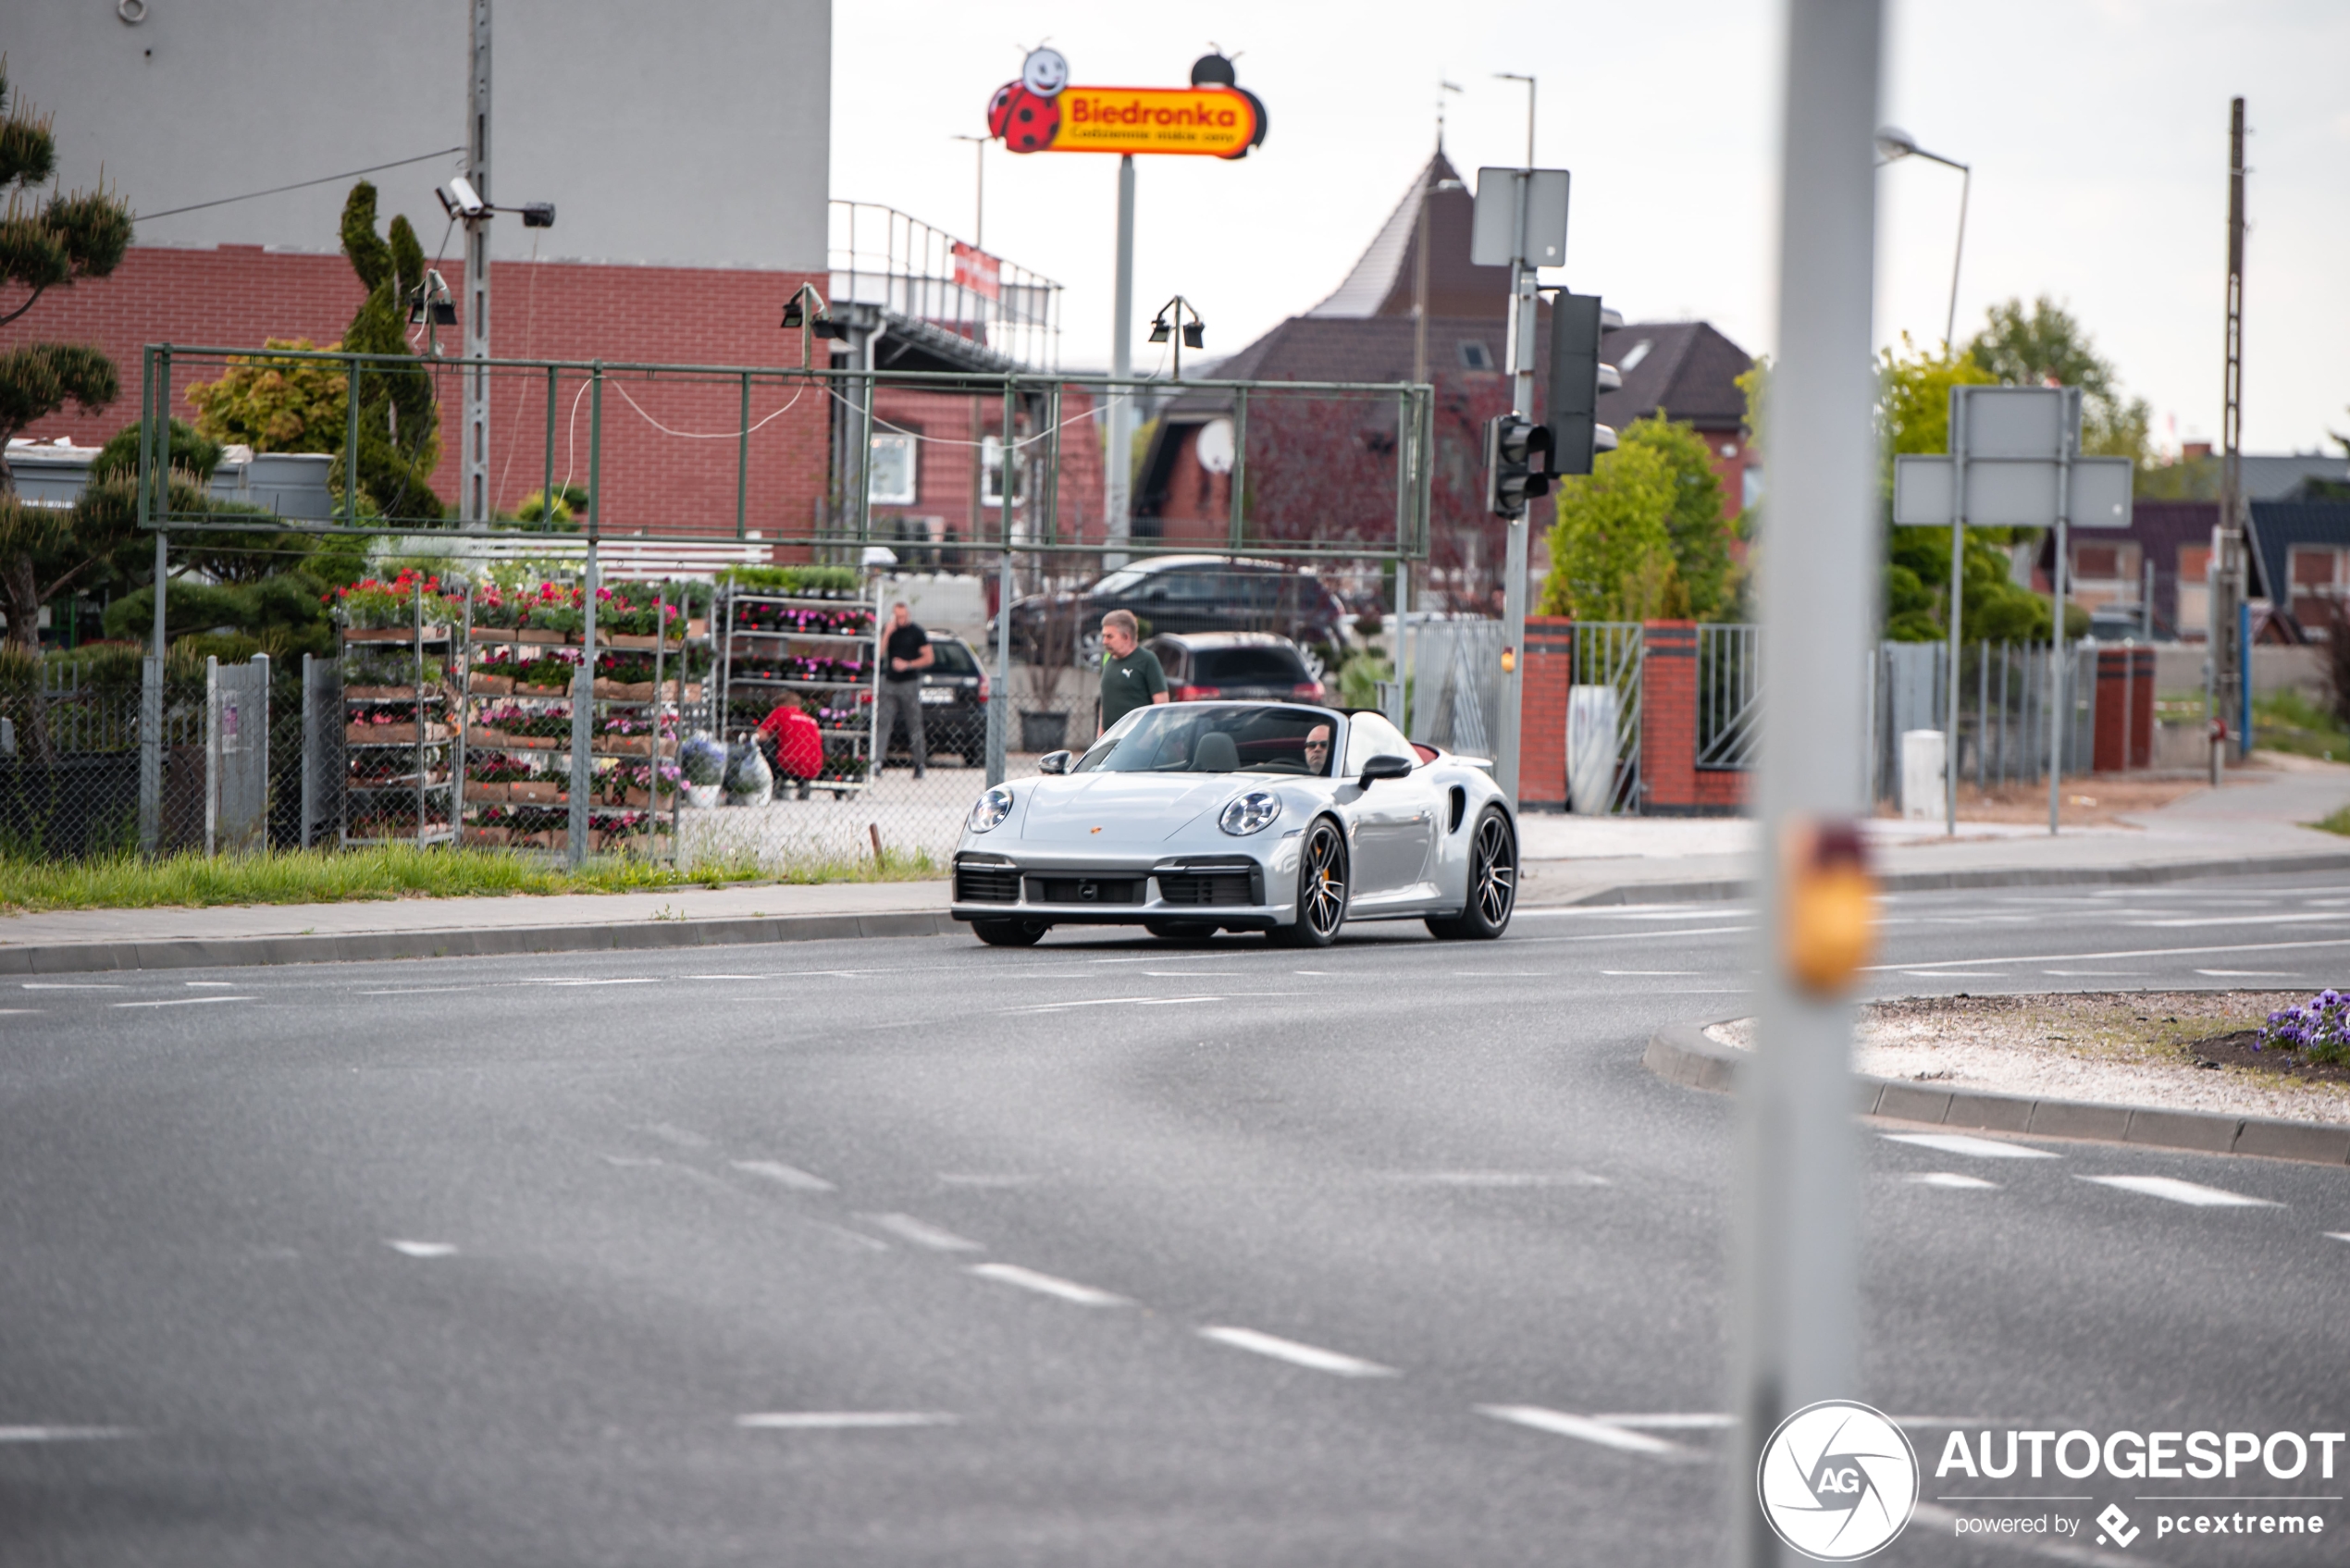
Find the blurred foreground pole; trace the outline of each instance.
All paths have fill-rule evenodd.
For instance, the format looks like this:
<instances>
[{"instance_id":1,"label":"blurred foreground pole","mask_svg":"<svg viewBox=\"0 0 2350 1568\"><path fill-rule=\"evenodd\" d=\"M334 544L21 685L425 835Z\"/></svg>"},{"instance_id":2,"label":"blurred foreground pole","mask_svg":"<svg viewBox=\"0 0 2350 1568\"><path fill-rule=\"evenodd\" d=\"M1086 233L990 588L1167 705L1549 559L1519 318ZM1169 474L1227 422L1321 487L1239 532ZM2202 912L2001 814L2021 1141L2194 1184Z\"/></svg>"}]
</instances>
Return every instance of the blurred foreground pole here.
<instances>
[{"instance_id":1,"label":"blurred foreground pole","mask_svg":"<svg viewBox=\"0 0 2350 1568\"><path fill-rule=\"evenodd\" d=\"M1732 1562L1748 1566L1792 1561L1770 1530L1756 1501L1755 1473L1762 1446L1785 1414L1822 1398L1858 1396L1858 1209L1849 1004L1794 980L1787 948L1789 875L1781 845L1808 825L1847 822L1860 815L1865 653L1879 574L1871 354L1874 255L1873 145L1880 68L1882 0L1787 0L1776 343L1767 391L1766 438L1771 480L1760 544L1765 716L1756 794L1762 837L1762 909L1756 1054L1741 1093L1743 1179L1738 1187L1734 1409L1742 1424L1731 1479Z\"/></svg>"}]
</instances>

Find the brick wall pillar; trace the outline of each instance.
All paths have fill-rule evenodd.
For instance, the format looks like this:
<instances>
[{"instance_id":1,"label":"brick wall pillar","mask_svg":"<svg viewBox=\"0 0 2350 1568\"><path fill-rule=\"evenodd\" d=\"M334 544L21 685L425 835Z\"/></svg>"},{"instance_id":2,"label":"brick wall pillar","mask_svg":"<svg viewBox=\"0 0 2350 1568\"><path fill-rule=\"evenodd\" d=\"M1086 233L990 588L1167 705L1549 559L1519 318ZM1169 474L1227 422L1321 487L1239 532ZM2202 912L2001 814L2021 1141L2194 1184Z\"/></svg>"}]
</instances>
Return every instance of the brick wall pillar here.
<instances>
[{"instance_id":1,"label":"brick wall pillar","mask_svg":"<svg viewBox=\"0 0 2350 1568\"><path fill-rule=\"evenodd\" d=\"M1703 809L1696 766L1697 729L1697 631L1694 622L1664 621L1645 623L1641 678L1640 770L1643 813L1687 816Z\"/></svg>"},{"instance_id":2,"label":"brick wall pillar","mask_svg":"<svg viewBox=\"0 0 2350 1568\"><path fill-rule=\"evenodd\" d=\"M2154 716L2155 651L2151 647L2100 648L2097 661L2093 770L2099 772L2144 769L2151 766Z\"/></svg>"},{"instance_id":3,"label":"brick wall pillar","mask_svg":"<svg viewBox=\"0 0 2350 1568\"><path fill-rule=\"evenodd\" d=\"M1528 615L1526 622L1522 663L1518 796L1520 810L1565 810L1567 804L1565 742L1569 692L1573 678L1573 621L1567 617Z\"/></svg>"}]
</instances>

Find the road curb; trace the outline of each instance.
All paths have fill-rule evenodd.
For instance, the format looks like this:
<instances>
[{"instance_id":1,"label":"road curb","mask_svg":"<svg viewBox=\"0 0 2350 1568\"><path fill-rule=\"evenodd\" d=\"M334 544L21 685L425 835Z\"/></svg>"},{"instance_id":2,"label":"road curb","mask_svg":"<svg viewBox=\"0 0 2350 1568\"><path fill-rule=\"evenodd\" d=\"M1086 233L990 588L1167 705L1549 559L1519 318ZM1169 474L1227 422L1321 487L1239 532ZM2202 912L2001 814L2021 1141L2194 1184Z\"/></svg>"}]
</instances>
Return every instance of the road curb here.
<instances>
[{"instance_id":1,"label":"road curb","mask_svg":"<svg viewBox=\"0 0 2350 1568\"><path fill-rule=\"evenodd\" d=\"M786 915L773 917L289 935L209 940L93 942L0 946L0 976L366 961L426 957L508 956L560 952L657 950L809 941L939 935L959 928L945 912Z\"/></svg>"},{"instance_id":2,"label":"road curb","mask_svg":"<svg viewBox=\"0 0 2350 1568\"><path fill-rule=\"evenodd\" d=\"M2101 867L2023 867L1893 873L1878 878L1879 889L1889 894L2015 887L2147 885L2222 877L2350 870L2350 851ZM1725 901L1750 897L1755 888L1750 879L1713 879L1698 881L1625 883L1599 890L1554 907L1599 907L1637 903Z\"/></svg>"},{"instance_id":3,"label":"road curb","mask_svg":"<svg viewBox=\"0 0 2350 1568\"><path fill-rule=\"evenodd\" d=\"M1895 1080L1856 1077L1856 1109L1862 1115L1958 1129L2270 1158L2340 1167L2350 1164L2350 1125L2238 1117L2224 1114L2039 1099ZM1750 1053L1714 1042L1698 1025L1670 1025L1655 1031L1643 1053L1643 1066L1666 1081L1719 1093L1732 1092Z\"/></svg>"}]
</instances>

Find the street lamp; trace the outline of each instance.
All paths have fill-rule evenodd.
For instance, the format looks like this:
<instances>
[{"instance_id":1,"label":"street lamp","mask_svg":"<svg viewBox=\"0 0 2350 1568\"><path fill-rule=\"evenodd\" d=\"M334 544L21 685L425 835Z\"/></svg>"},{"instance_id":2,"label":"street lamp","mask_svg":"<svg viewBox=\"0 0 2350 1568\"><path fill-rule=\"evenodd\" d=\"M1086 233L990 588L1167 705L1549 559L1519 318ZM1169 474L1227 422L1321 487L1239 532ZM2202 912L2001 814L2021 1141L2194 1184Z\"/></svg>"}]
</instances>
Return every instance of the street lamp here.
<instances>
[{"instance_id":1,"label":"street lamp","mask_svg":"<svg viewBox=\"0 0 2350 1568\"><path fill-rule=\"evenodd\" d=\"M1197 350L1204 348L1204 324L1194 307L1184 297L1178 295L1169 300L1155 318L1148 340L1153 343L1165 343L1180 330L1174 352L1174 380L1181 381L1181 355L1184 346ZM1186 323L1181 319L1187 311L1192 318Z\"/></svg>"},{"instance_id":2,"label":"street lamp","mask_svg":"<svg viewBox=\"0 0 2350 1568\"><path fill-rule=\"evenodd\" d=\"M983 250L983 225L984 151L992 137L979 135L954 134L949 139L974 143L977 159L975 189L974 228L972 245L975 250Z\"/></svg>"},{"instance_id":3,"label":"street lamp","mask_svg":"<svg viewBox=\"0 0 2350 1568\"><path fill-rule=\"evenodd\" d=\"M1955 311L1969 198L1971 193L1971 166L1921 147L1910 134L1897 127L1885 126L1876 130L1875 143L1880 155L1879 167L1903 157L1917 156L1960 170L1962 175L1961 201L1944 342L1947 353L1951 349L1955 324Z\"/></svg>"}]
</instances>

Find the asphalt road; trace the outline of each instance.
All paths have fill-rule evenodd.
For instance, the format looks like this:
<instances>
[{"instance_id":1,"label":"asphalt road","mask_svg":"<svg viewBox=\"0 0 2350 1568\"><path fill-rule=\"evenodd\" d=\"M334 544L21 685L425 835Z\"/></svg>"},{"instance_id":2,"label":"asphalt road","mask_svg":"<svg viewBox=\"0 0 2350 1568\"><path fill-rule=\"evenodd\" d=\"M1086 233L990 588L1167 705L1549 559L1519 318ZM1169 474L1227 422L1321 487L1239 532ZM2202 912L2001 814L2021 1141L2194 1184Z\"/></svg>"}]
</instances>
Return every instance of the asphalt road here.
<instances>
[{"instance_id":1,"label":"asphalt road","mask_svg":"<svg viewBox=\"0 0 2350 1568\"><path fill-rule=\"evenodd\" d=\"M1529 913L1496 945L1437 945L1414 927L1367 928L1315 955L1231 938L1202 949L1071 931L1015 953L958 938L84 977L0 989L0 1562L14 1563L1710 1563L1721 1560L1730 1103L1651 1079L1638 1056L1655 1023L1737 1014L1752 934L1749 910L1714 905ZM2350 1421L2350 1170L2052 1142L2037 1159L1900 1142L1859 1129L1866 1176L1866 1398L1905 1420L1930 1469L1950 1422L2338 1431ZM2325 983L2350 961L2350 884L2312 877L2148 889L1917 895L1894 901L1878 993ZM2340 1539L2138 1543L2108 1562L2339 1562ZM2023 1549L1954 1537L1947 1512L1923 1516L1879 1562L2011 1563ZM2167 1177L2262 1202L2206 1207L2084 1178Z\"/></svg>"}]
</instances>

